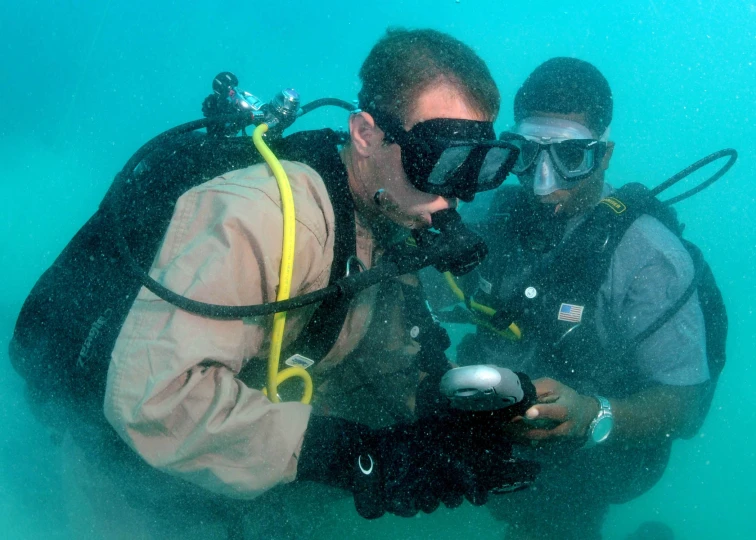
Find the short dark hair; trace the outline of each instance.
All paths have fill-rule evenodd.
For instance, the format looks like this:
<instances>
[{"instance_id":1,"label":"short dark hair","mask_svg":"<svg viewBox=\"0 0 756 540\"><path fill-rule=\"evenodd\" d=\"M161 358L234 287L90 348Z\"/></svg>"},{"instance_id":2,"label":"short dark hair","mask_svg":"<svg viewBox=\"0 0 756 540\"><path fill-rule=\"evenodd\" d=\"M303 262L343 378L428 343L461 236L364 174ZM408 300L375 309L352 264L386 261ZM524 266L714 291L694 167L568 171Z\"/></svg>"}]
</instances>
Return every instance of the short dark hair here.
<instances>
[{"instance_id":1,"label":"short dark hair","mask_svg":"<svg viewBox=\"0 0 756 540\"><path fill-rule=\"evenodd\" d=\"M483 114L495 118L499 111L500 93L484 61L468 46L449 35L432 29L410 30L398 28L389 28L384 36L374 46L360 69L359 76L362 82L362 88L358 94L360 107L365 110L377 110L391 115L404 122L410 109L421 93L438 81L445 79L452 83L469 100L469 104Z\"/></svg>"},{"instance_id":2,"label":"short dark hair","mask_svg":"<svg viewBox=\"0 0 756 540\"><path fill-rule=\"evenodd\" d=\"M584 114L588 128L598 136L602 135L612 120L613 108L613 100L611 90L607 80L596 67L589 63L578 59L565 57L555 57L538 66L525 81L519 89L514 99L514 119L518 122L536 112L568 114Z\"/></svg>"}]
</instances>

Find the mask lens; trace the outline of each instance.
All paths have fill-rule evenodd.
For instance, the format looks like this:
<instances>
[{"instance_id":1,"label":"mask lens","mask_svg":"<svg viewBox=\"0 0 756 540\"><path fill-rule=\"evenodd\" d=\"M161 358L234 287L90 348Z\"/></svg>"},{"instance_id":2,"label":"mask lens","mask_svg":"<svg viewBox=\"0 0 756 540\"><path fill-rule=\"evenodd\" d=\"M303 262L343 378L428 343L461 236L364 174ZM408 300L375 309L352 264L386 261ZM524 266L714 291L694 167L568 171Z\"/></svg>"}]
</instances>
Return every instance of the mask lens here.
<instances>
[{"instance_id":1,"label":"mask lens","mask_svg":"<svg viewBox=\"0 0 756 540\"><path fill-rule=\"evenodd\" d=\"M487 153L484 160L478 175L478 184L484 191L490 184L497 184L491 187L498 187L497 181L502 174L502 168L508 161L511 154L511 150L507 148L497 147L492 147ZM504 177L508 171L503 171Z\"/></svg>"},{"instance_id":2,"label":"mask lens","mask_svg":"<svg viewBox=\"0 0 756 540\"><path fill-rule=\"evenodd\" d=\"M472 146L454 146L444 150L431 172L427 182L432 185L440 186L444 185L451 176L462 166L472 150Z\"/></svg>"},{"instance_id":3,"label":"mask lens","mask_svg":"<svg viewBox=\"0 0 756 540\"><path fill-rule=\"evenodd\" d=\"M489 141L469 144L456 144L445 149L430 174L427 183L428 191L446 196L452 196L467 201L471 200L476 193L498 187L504 179L510 170L516 149L504 143L498 143Z\"/></svg>"},{"instance_id":4,"label":"mask lens","mask_svg":"<svg viewBox=\"0 0 756 540\"><path fill-rule=\"evenodd\" d=\"M501 140L513 145L519 152L516 160L512 168L512 172L516 174L521 174L531 167L537 157L540 148L538 144L515 134L505 132L501 134Z\"/></svg>"},{"instance_id":5,"label":"mask lens","mask_svg":"<svg viewBox=\"0 0 756 540\"><path fill-rule=\"evenodd\" d=\"M552 145L552 156L555 162L562 172L568 174L581 174L588 171L592 168L594 163L593 156L593 147L589 147L584 140L567 140Z\"/></svg>"}]
</instances>

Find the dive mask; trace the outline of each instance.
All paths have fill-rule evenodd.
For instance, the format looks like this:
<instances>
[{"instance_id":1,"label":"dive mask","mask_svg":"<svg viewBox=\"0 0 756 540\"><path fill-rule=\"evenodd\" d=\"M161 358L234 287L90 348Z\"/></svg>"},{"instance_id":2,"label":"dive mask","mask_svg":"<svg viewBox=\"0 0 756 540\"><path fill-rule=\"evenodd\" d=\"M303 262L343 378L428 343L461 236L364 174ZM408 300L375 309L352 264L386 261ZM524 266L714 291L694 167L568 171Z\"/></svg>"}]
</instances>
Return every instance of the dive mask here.
<instances>
[{"instance_id":1,"label":"dive mask","mask_svg":"<svg viewBox=\"0 0 756 540\"><path fill-rule=\"evenodd\" d=\"M598 141L588 128L577 122L558 118L532 117L523 120L515 126L514 131L501 133L500 139L513 145L520 150L512 171L516 174L523 185L532 186L535 195L545 196L558 190L568 190L574 188L576 183L592 175L603 158L606 152L609 128Z\"/></svg>"},{"instance_id":2,"label":"dive mask","mask_svg":"<svg viewBox=\"0 0 756 540\"><path fill-rule=\"evenodd\" d=\"M442 118L420 122L406 132L398 118L376 111L368 110L384 133L386 142L395 143L401 147L403 168L412 184L420 191L449 198L457 198L467 202L472 201L476 193L498 188L514 166L518 153L518 147L506 141L496 141L492 122Z\"/></svg>"}]
</instances>

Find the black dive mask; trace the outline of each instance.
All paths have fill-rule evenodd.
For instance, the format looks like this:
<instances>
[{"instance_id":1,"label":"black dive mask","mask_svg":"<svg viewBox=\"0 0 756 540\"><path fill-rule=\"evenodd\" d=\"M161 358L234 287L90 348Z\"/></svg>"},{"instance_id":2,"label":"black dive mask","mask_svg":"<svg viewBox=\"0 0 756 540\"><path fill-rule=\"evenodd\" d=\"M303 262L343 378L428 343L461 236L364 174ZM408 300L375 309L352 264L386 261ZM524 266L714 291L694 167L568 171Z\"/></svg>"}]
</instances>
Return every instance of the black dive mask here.
<instances>
[{"instance_id":1,"label":"black dive mask","mask_svg":"<svg viewBox=\"0 0 756 540\"><path fill-rule=\"evenodd\" d=\"M401 147L403 168L412 184L421 191L450 198L458 198L469 203L477 193L499 187L515 164L519 151L517 147L507 141L497 141L492 122L442 118L420 122L407 132L397 118L376 111L368 110L384 133L386 142L395 142Z\"/></svg>"}]
</instances>

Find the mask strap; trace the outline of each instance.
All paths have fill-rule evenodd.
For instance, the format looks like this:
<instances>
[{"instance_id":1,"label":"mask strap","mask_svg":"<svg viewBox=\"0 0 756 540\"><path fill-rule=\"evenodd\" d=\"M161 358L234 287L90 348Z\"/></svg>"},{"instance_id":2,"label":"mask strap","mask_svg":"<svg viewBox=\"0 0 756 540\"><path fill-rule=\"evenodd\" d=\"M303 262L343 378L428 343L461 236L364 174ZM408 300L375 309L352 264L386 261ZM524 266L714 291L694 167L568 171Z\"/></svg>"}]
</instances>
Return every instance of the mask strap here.
<instances>
[{"instance_id":1,"label":"mask strap","mask_svg":"<svg viewBox=\"0 0 756 540\"><path fill-rule=\"evenodd\" d=\"M403 126L402 122L394 115L380 111L371 106L361 107L361 109L372 116L376 124L384 133L384 141L388 143L396 143L401 146L407 142L408 135Z\"/></svg>"}]
</instances>

